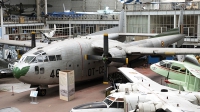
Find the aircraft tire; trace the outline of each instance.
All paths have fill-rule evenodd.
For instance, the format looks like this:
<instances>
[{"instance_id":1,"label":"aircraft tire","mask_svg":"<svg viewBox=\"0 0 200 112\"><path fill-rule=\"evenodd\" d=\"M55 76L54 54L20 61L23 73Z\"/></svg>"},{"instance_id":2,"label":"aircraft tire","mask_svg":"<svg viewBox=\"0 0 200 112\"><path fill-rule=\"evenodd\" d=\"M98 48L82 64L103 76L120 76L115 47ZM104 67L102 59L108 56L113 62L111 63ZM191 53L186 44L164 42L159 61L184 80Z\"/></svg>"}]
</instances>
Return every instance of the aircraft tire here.
<instances>
[{"instance_id":1,"label":"aircraft tire","mask_svg":"<svg viewBox=\"0 0 200 112\"><path fill-rule=\"evenodd\" d=\"M157 108L155 112L167 112L161 108L158 108L158 110Z\"/></svg>"},{"instance_id":2,"label":"aircraft tire","mask_svg":"<svg viewBox=\"0 0 200 112\"><path fill-rule=\"evenodd\" d=\"M39 87L35 90L38 91L38 96L45 96L46 94L46 89L40 89Z\"/></svg>"},{"instance_id":3,"label":"aircraft tire","mask_svg":"<svg viewBox=\"0 0 200 112\"><path fill-rule=\"evenodd\" d=\"M40 89L41 96L45 96L46 94L46 89Z\"/></svg>"}]
</instances>

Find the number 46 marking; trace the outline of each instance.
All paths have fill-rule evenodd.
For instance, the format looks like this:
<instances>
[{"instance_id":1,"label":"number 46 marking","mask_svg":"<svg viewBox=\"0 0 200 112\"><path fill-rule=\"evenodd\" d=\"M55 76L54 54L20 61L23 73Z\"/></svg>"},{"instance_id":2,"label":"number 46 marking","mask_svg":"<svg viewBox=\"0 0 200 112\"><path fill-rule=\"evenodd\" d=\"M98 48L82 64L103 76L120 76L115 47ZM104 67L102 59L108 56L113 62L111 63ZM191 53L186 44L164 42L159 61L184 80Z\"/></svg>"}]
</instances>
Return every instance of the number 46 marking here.
<instances>
[{"instance_id":1,"label":"number 46 marking","mask_svg":"<svg viewBox=\"0 0 200 112\"><path fill-rule=\"evenodd\" d=\"M55 74L54 75L54 71L53 69L50 75L50 77L54 78L55 76L58 77L59 77L59 73L60 69L57 69Z\"/></svg>"}]
</instances>

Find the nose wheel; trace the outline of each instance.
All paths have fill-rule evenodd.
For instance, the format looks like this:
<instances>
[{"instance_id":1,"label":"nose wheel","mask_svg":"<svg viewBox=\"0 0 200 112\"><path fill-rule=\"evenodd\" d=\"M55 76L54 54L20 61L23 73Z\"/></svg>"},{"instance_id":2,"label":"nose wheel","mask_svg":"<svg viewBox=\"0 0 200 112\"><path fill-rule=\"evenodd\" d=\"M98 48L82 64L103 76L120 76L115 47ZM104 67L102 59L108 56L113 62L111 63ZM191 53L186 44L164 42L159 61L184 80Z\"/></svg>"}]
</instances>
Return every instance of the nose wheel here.
<instances>
[{"instance_id":1,"label":"nose wheel","mask_svg":"<svg viewBox=\"0 0 200 112\"><path fill-rule=\"evenodd\" d=\"M45 96L46 94L46 89L40 89L39 87L35 90L38 91L38 96Z\"/></svg>"}]
</instances>

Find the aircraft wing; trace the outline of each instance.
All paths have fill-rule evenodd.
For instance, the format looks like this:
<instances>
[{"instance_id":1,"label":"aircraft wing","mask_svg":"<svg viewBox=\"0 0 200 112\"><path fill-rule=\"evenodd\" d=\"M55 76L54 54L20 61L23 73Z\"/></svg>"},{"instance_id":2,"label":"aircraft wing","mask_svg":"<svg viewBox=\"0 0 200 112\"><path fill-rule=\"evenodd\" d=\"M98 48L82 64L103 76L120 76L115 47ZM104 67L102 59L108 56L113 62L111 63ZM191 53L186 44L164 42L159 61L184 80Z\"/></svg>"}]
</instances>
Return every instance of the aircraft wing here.
<instances>
[{"instance_id":1,"label":"aircraft wing","mask_svg":"<svg viewBox=\"0 0 200 112\"><path fill-rule=\"evenodd\" d=\"M155 90L160 91L162 89L166 89L174 91L173 90L175 91L177 89L170 88L159 84L153 81L149 78L142 74L131 68L123 67L121 67L117 69L122 72L120 73L124 73L123 74L130 82L135 83L141 82L141 84L150 86L152 90ZM144 90L140 90L143 91L144 93Z\"/></svg>"},{"instance_id":2,"label":"aircraft wing","mask_svg":"<svg viewBox=\"0 0 200 112\"><path fill-rule=\"evenodd\" d=\"M158 35L157 33L119 33L119 36L150 36L150 37Z\"/></svg>"},{"instance_id":3,"label":"aircraft wing","mask_svg":"<svg viewBox=\"0 0 200 112\"><path fill-rule=\"evenodd\" d=\"M31 41L22 41L10 40L6 40L0 39L0 44L4 44L18 46L27 47L31 47ZM36 42L36 46L45 46L49 44L45 43Z\"/></svg>"},{"instance_id":4,"label":"aircraft wing","mask_svg":"<svg viewBox=\"0 0 200 112\"><path fill-rule=\"evenodd\" d=\"M154 103L154 105L161 104L160 107L156 107L159 108L161 108L167 112L183 112L183 110L186 111L199 112L200 110L199 106L192 104L189 100L191 99L188 99L184 96L188 94L187 92L182 92L179 94L178 95L178 90L168 87L161 85L153 81L147 77L143 75L135 70L131 68L123 67L119 67L121 68L118 68L123 74L126 77L135 85L132 86L140 92L138 93L144 94L148 94L150 98L151 97L149 102L145 102L147 105L150 104ZM163 90L166 90L167 88L168 92L163 92ZM137 90L133 90L134 92ZM140 106L140 103L139 104Z\"/></svg>"},{"instance_id":5,"label":"aircraft wing","mask_svg":"<svg viewBox=\"0 0 200 112\"><path fill-rule=\"evenodd\" d=\"M76 12L76 14L99 14L101 13L95 12Z\"/></svg>"},{"instance_id":6,"label":"aircraft wing","mask_svg":"<svg viewBox=\"0 0 200 112\"><path fill-rule=\"evenodd\" d=\"M189 70L192 74L193 75L198 78L200 79L200 67L196 66L192 64L184 64L185 68Z\"/></svg>"},{"instance_id":7,"label":"aircraft wing","mask_svg":"<svg viewBox=\"0 0 200 112\"><path fill-rule=\"evenodd\" d=\"M98 40L93 41L91 45L93 49L97 49L102 51L103 53L103 40L100 39ZM118 42L120 41L112 40L109 39L109 48L112 48L118 46L123 46L124 44L125 43Z\"/></svg>"},{"instance_id":8,"label":"aircraft wing","mask_svg":"<svg viewBox=\"0 0 200 112\"><path fill-rule=\"evenodd\" d=\"M137 47L133 46L129 47L128 46L125 50L127 54L136 55L142 55L140 54L147 55L153 55L151 54L156 55L176 55L191 54L199 54L200 50L200 49L183 48L150 48L142 47L142 45L141 45ZM161 43L161 47L162 45L163 44L165 43Z\"/></svg>"}]
</instances>

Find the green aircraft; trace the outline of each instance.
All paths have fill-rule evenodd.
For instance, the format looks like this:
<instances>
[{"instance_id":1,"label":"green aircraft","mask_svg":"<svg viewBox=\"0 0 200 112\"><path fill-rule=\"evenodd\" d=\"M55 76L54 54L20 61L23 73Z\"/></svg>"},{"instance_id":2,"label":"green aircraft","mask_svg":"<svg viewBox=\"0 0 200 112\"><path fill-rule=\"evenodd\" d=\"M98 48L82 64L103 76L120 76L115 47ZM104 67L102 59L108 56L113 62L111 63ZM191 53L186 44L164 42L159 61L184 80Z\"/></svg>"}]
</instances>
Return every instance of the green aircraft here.
<instances>
[{"instance_id":1,"label":"green aircraft","mask_svg":"<svg viewBox=\"0 0 200 112\"><path fill-rule=\"evenodd\" d=\"M200 65L198 61L194 55L186 55L185 59L183 62L179 61L171 60L163 60L157 63L151 65L150 68L153 71L165 77L166 77L165 83L166 82L168 86L181 90L188 91L200 91Z\"/></svg>"}]
</instances>

